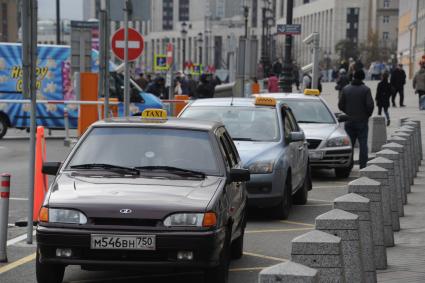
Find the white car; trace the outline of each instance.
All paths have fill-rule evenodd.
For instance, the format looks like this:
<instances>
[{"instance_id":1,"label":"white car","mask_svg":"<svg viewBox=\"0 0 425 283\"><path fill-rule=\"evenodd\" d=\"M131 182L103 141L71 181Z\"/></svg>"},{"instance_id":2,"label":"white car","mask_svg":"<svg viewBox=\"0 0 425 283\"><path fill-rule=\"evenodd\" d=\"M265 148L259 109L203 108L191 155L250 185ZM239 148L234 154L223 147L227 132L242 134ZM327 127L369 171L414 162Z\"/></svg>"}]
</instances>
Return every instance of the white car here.
<instances>
[{"instance_id":1,"label":"white car","mask_svg":"<svg viewBox=\"0 0 425 283\"><path fill-rule=\"evenodd\" d=\"M287 104L291 108L296 119L299 125L304 131L308 143L310 163L312 167L317 168L334 169L337 177L342 178L346 178L349 176L353 166L353 148L349 137L335 115L330 109L325 101L319 94L317 90L306 90L305 93L267 93L256 95L259 96L272 97Z\"/></svg>"}]
</instances>

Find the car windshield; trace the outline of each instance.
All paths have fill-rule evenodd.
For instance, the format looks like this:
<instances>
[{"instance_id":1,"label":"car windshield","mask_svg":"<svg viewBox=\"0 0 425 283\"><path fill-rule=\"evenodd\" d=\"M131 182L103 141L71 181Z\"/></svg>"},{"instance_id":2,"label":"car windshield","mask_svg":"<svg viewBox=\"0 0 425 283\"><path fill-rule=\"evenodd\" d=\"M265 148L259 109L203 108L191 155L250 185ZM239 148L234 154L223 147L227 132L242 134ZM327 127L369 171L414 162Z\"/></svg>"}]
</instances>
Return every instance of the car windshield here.
<instances>
[{"instance_id":1,"label":"car windshield","mask_svg":"<svg viewBox=\"0 0 425 283\"><path fill-rule=\"evenodd\" d=\"M92 129L77 150L68 164L67 168L83 168L90 164L92 168L98 168L105 164L130 168L142 168L153 170L159 168L165 169L169 168L190 170L198 172L202 172L209 175L218 175L219 171L214 150L212 146L208 132L204 131L138 127L100 127Z\"/></svg>"},{"instance_id":2,"label":"car windshield","mask_svg":"<svg viewBox=\"0 0 425 283\"><path fill-rule=\"evenodd\" d=\"M225 126L234 140L263 141L279 141L279 130L278 119L275 108L265 107L242 107L230 106L228 107L189 107L182 113L181 117L217 121L222 122Z\"/></svg>"},{"instance_id":3,"label":"car windshield","mask_svg":"<svg viewBox=\"0 0 425 283\"><path fill-rule=\"evenodd\" d=\"M335 124L335 121L325 104L318 100L288 100L284 101L291 109L298 123L318 123L331 124Z\"/></svg>"}]
</instances>

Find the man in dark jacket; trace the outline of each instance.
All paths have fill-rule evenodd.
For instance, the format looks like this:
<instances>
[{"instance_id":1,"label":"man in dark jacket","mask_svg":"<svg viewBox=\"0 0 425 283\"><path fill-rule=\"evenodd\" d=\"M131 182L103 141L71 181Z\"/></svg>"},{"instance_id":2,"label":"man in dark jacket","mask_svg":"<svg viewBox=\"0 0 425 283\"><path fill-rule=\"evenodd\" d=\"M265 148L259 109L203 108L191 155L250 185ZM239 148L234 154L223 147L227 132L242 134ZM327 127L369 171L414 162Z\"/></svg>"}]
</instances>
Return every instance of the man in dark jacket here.
<instances>
[{"instance_id":1,"label":"man in dark jacket","mask_svg":"<svg viewBox=\"0 0 425 283\"><path fill-rule=\"evenodd\" d=\"M367 144L368 134L368 121L373 112L374 106L374 102L372 97L370 88L364 85L363 81L365 78L365 74L363 70L357 70L354 74L352 83L344 88L338 104L339 109L348 115L349 119L345 124L345 129L351 140L353 148L358 138L360 149L359 158L360 168L365 168L368 160L368 148Z\"/></svg>"},{"instance_id":2,"label":"man in dark jacket","mask_svg":"<svg viewBox=\"0 0 425 283\"><path fill-rule=\"evenodd\" d=\"M406 75L402 64L399 64L393 72L392 71L390 82L393 88L392 99L392 106L396 108L395 99L398 92L400 96L400 107L405 107L404 103L403 105L404 99L404 86L406 82Z\"/></svg>"},{"instance_id":3,"label":"man in dark jacket","mask_svg":"<svg viewBox=\"0 0 425 283\"><path fill-rule=\"evenodd\" d=\"M207 78L207 76L206 74L202 74L200 77L200 82L197 87L196 90L196 98L213 98L214 94L214 91L210 83Z\"/></svg>"}]
</instances>

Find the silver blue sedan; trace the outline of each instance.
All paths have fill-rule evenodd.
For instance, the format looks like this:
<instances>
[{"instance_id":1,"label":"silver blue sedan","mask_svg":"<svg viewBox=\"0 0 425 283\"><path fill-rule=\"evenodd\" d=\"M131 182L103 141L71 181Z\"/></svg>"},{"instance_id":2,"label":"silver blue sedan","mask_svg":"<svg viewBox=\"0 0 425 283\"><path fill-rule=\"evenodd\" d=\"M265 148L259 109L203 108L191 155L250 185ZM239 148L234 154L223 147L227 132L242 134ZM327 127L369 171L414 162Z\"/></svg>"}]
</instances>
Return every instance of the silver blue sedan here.
<instances>
[{"instance_id":1,"label":"silver blue sedan","mask_svg":"<svg viewBox=\"0 0 425 283\"><path fill-rule=\"evenodd\" d=\"M274 99L266 98L221 98L219 99L207 99L197 100L187 106L181 113L180 117L219 121L223 123L229 132L239 153L244 167L250 170L251 179L247 184L249 206L264 208L270 208L276 218L287 219L292 201L298 204L303 204L307 202L308 191L312 189L309 165L307 143L303 132L298 125L290 108Z\"/></svg>"}]
</instances>

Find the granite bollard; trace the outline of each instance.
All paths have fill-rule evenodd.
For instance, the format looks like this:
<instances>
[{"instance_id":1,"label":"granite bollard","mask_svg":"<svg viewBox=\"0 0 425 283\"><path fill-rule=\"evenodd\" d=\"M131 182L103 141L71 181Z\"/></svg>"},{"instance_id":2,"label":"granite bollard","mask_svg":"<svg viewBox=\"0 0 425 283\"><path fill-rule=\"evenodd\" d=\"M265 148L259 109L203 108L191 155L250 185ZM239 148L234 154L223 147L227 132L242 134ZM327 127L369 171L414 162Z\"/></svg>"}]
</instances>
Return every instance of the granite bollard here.
<instances>
[{"instance_id":1,"label":"granite bollard","mask_svg":"<svg viewBox=\"0 0 425 283\"><path fill-rule=\"evenodd\" d=\"M394 137L400 137L406 140L404 144L401 140L399 144L403 144L405 147L405 160L407 161L407 165L408 171L407 169L409 180L409 184L412 185L414 184L414 163L412 158L411 139L410 135L408 133L402 132L397 132L389 139L393 140ZM408 193L410 193L410 185L409 188Z\"/></svg>"},{"instance_id":2,"label":"granite bollard","mask_svg":"<svg viewBox=\"0 0 425 283\"><path fill-rule=\"evenodd\" d=\"M371 126L370 133L371 137L370 142L370 146L371 152L375 152L380 150L381 146L387 142L387 138L386 125L385 118L382 116L373 116L371 120Z\"/></svg>"},{"instance_id":3,"label":"granite bollard","mask_svg":"<svg viewBox=\"0 0 425 283\"><path fill-rule=\"evenodd\" d=\"M419 155L419 151L416 139L416 136L417 132L415 128L411 126L405 125L395 131L395 133L400 132L408 133L410 135L411 141L411 151L413 159L412 161L414 170L414 176L416 177L419 170L419 162L420 164Z\"/></svg>"},{"instance_id":4,"label":"granite bollard","mask_svg":"<svg viewBox=\"0 0 425 283\"><path fill-rule=\"evenodd\" d=\"M398 174L396 170L396 179L398 179L398 182L400 187L402 198L402 203L403 205L407 204L407 192L406 188L407 184L405 174L406 174L404 166L404 155L403 157L404 146L400 144L392 142L387 144L382 147L383 150L389 150L398 153L398 156L396 162L396 167L398 167ZM397 158L393 155L391 156L389 155L388 154L387 158L394 161L392 158ZM401 211L403 214L399 216L404 216L404 206L403 207Z\"/></svg>"},{"instance_id":5,"label":"granite bollard","mask_svg":"<svg viewBox=\"0 0 425 283\"><path fill-rule=\"evenodd\" d=\"M387 170L387 178L377 178L379 177L374 178L376 181L380 182L382 187L383 187L383 191L388 191L390 196L391 219L392 229L394 231L399 231L400 229L399 213L398 208L398 199L397 190L395 184L394 162L386 158L378 157L367 162L368 165L375 165L382 168ZM393 246L394 242L393 244L387 243Z\"/></svg>"},{"instance_id":6,"label":"granite bollard","mask_svg":"<svg viewBox=\"0 0 425 283\"><path fill-rule=\"evenodd\" d=\"M414 132L415 146L416 155L414 156L417 157L417 167L419 167L421 163L422 158L421 153L421 141L419 136L420 132L419 126L418 123L410 120L406 121L402 124L403 127L406 126L413 128Z\"/></svg>"},{"instance_id":7,"label":"granite bollard","mask_svg":"<svg viewBox=\"0 0 425 283\"><path fill-rule=\"evenodd\" d=\"M285 282L302 283L319 283L318 270L293 262L289 261L271 266L264 269L259 273L259 283L281 283Z\"/></svg>"},{"instance_id":8,"label":"granite bollard","mask_svg":"<svg viewBox=\"0 0 425 283\"><path fill-rule=\"evenodd\" d=\"M333 206L335 209L339 209L350 212L359 216L359 229L360 237L361 255L362 259L365 282L370 283L377 283L377 277L374 259L375 258L374 251L373 235L372 230L370 206L370 200L358 194L350 193L334 199Z\"/></svg>"},{"instance_id":9,"label":"granite bollard","mask_svg":"<svg viewBox=\"0 0 425 283\"><path fill-rule=\"evenodd\" d=\"M415 156L414 143L413 130L404 128L404 126L400 128L395 130L394 135L400 136L405 135L407 136L402 136L408 139L408 144L410 157L409 162L410 160L410 167L412 171L412 178L411 182L413 185L413 180L416 176L417 171L416 168L416 160Z\"/></svg>"},{"instance_id":10,"label":"granite bollard","mask_svg":"<svg viewBox=\"0 0 425 283\"><path fill-rule=\"evenodd\" d=\"M316 217L315 224L316 230L322 231L341 238L341 244L342 256L344 267L345 283L358 283L365 282L364 273L361 255L361 249L359 227L359 216L339 209L334 209Z\"/></svg>"},{"instance_id":11,"label":"granite bollard","mask_svg":"<svg viewBox=\"0 0 425 283\"><path fill-rule=\"evenodd\" d=\"M394 246L394 237L392 223L391 198L388 183L388 170L378 166L374 165L370 165L360 170L360 177L367 177L375 180L380 183L380 193L381 191L382 205L383 218L384 228L384 242L386 247L390 247ZM385 184L381 184L382 180Z\"/></svg>"},{"instance_id":12,"label":"granite bollard","mask_svg":"<svg viewBox=\"0 0 425 283\"><path fill-rule=\"evenodd\" d=\"M307 266L311 268L317 269L319 277L319 282L345 282L344 277L344 271L341 247L341 238L332 235L321 231L314 230L297 237L292 240L291 261Z\"/></svg>"},{"instance_id":13,"label":"granite bollard","mask_svg":"<svg viewBox=\"0 0 425 283\"><path fill-rule=\"evenodd\" d=\"M419 144L419 150L420 156L420 160L423 160L423 150L422 143L421 126L421 122L420 120L416 120L412 119L408 121L416 123L418 132Z\"/></svg>"},{"instance_id":14,"label":"granite bollard","mask_svg":"<svg viewBox=\"0 0 425 283\"><path fill-rule=\"evenodd\" d=\"M386 249L384 241L384 225L382 204L382 200L381 187L380 183L372 179L366 177L362 177L353 181L348 184L348 192L357 194L362 196L370 200L370 207L371 225L373 237L374 253L374 263L376 269L387 269L387 260Z\"/></svg>"},{"instance_id":15,"label":"granite bollard","mask_svg":"<svg viewBox=\"0 0 425 283\"><path fill-rule=\"evenodd\" d=\"M400 159L400 154L397 152L389 149L385 149L383 145L383 150L380 151L376 153L376 156L385 158L394 162L393 175L392 184L394 188L397 207L398 207L398 216L400 217L404 216L404 210L403 201L404 195L402 187L401 173L400 164L399 165Z\"/></svg>"},{"instance_id":16,"label":"granite bollard","mask_svg":"<svg viewBox=\"0 0 425 283\"><path fill-rule=\"evenodd\" d=\"M411 189L410 187L411 185L410 175L412 174L409 170L410 166L408 165L410 164L408 160L407 161L408 155L408 149L407 144L408 146L408 140L403 137L397 136L392 136L387 140L391 143L396 143L403 146L403 148L401 152L401 157L402 161L401 161L403 172L404 179L403 177L403 179L406 197L405 203L406 202L407 204L407 194L410 193Z\"/></svg>"}]
</instances>

